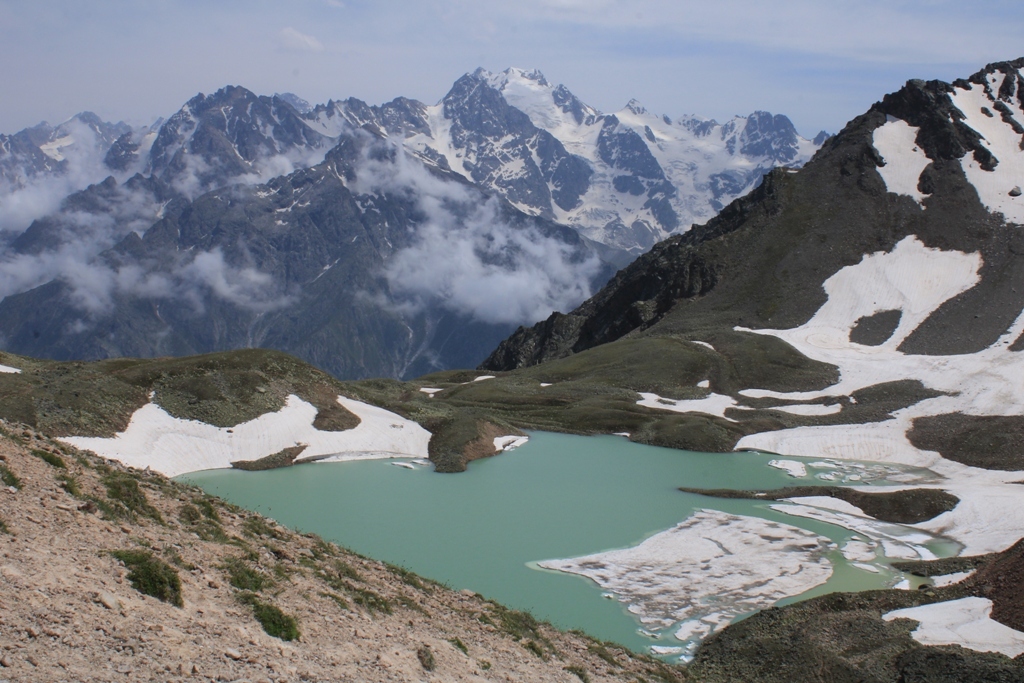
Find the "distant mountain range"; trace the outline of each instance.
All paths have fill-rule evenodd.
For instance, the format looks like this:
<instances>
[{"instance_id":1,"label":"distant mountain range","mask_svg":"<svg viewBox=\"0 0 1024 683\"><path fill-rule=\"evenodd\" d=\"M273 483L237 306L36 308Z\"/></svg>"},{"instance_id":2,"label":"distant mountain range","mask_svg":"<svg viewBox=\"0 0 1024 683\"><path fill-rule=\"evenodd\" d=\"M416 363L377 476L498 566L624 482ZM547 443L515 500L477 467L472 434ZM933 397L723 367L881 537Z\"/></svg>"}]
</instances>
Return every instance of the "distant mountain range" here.
<instances>
[{"instance_id":1,"label":"distant mountain range","mask_svg":"<svg viewBox=\"0 0 1024 683\"><path fill-rule=\"evenodd\" d=\"M760 112L722 124L691 117L676 121L648 114L635 102L616 115L603 115L535 72L510 69L498 75L481 70L463 76L436 106L401 98L377 107L351 99L314 106L292 94L260 96L236 85L192 98L175 114L146 128L106 123L86 112L55 128L44 123L0 140L0 346L14 352L64 359L187 354L258 345L289 351L342 377L409 377L432 370L474 365L516 326L577 305L625 264L667 235L683 231L757 185L765 172L776 165L800 166L820 144L799 137L787 118Z\"/></svg>"}]
</instances>

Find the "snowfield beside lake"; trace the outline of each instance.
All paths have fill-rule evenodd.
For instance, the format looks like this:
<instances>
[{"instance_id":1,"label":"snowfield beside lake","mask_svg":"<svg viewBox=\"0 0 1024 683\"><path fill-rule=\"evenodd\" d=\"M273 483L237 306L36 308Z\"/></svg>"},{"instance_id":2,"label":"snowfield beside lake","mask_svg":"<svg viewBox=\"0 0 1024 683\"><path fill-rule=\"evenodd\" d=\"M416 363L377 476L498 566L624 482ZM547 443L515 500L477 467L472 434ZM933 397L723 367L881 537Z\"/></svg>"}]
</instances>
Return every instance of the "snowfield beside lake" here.
<instances>
[{"instance_id":1,"label":"snowfield beside lake","mask_svg":"<svg viewBox=\"0 0 1024 683\"><path fill-rule=\"evenodd\" d=\"M176 418L154 403L147 404L134 413L126 430L111 438L93 437L66 437L60 440L74 446L139 469L150 469L170 477L201 470L231 467L231 462L257 460L296 445L307 445L299 460L337 461L400 457L427 458L430 433L414 422L378 407L338 396L338 403L361 419L355 428L339 432L319 430L312 426L318 409L295 395L289 395L282 409L230 428L218 427L198 421Z\"/></svg>"}]
</instances>

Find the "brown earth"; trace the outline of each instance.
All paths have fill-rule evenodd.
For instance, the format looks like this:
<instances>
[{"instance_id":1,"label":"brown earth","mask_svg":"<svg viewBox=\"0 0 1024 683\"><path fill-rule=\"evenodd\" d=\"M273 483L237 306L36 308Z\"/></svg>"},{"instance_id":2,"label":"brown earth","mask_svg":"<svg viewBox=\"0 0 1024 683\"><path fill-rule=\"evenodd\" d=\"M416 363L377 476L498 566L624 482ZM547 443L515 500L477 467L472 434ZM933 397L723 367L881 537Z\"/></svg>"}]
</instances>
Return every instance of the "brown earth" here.
<instances>
[{"instance_id":1,"label":"brown earth","mask_svg":"<svg viewBox=\"0 0 1024 683\"><path fill-rule=\"evenodd\" d=\"M402 570L354 554L312 536L293 533L265 519L153 474L137 472L60 445L25 427L0 422L0 473L7 482L0 491L0 680L25 681L407 681L682 681L684 671L576 633L565 633L465 591L452 590ZM118 550L146 551L179 580L183 607L141 594L129 569L109 553ZM289 642L267 634L255 616L253 602L270 605L296 620L299 637Z\"/></svg>"}]
</instances>

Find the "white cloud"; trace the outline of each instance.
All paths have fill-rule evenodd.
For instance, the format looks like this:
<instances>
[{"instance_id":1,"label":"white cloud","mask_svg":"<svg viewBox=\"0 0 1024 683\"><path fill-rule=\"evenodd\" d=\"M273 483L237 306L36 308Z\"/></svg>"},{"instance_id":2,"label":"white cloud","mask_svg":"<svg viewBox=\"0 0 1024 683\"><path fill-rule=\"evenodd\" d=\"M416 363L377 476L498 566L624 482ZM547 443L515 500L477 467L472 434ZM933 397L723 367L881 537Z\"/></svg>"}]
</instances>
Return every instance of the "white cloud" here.
<instances>
[{"instance_id":1,"label":"white cloud","mask_svg":"<svg viewBox=\"0 0 1024 683\"><path fill-rule=\"evenodd\" d=\"M408 159L401 147L392 148L393 155L364 155L351 190L361 194L391 193L409 197L426 218L416 226L412 244L393 253L383 268L393 299L388 305L411 315L436 306L487 323L531 324L549 316L553 310L569 311L591 295L591 282L601 268L599 258L544 232L534 224L512 225L502 214L501 201L493 197L481 203L481 194L455 182L445 181L429 173L419 163Z\"/></svg>"},{"instance_id":2,"label":"white cloud","mask_svg":"<svg viewBox=\"0 0 1024 683\"><path fill-rule=\"evenodd\" d=\"M290 50L318 53L324 51L324 46L318 39L311 35L305 34L292 27L286 27L280 31L280 40L283 47Z\"/></svg>"}]
</instances>

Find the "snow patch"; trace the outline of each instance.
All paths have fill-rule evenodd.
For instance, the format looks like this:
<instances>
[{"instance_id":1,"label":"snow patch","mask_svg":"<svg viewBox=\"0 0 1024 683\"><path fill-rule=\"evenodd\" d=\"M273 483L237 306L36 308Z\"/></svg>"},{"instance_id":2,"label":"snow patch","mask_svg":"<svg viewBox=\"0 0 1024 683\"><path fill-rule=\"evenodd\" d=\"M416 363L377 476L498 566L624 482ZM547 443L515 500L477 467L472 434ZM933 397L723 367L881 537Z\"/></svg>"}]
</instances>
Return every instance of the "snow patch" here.
<instances>
[{"instance_id":1,"label":"snow patch","mask_svg":"<svg viewBox=\"0 0 1024 683\"><path fill-rule=\"evenodd\" d=\"M915 620L920 624L910 635L922 645L957 645L980 652L999 652L1009 657L1016 657L1024 652L1024 634L991 619L992 601L986 598L969 597L955 600L896 610L883 615L883 619L887 621L903 618Z\"/></svg>"},{"instance_id":2,"label":"snow patch","mask_svg":"<svg viewBox=\"0 0 1024 683\"><path fill-rule=\"evenodd\" d=\"M675 400L661 397L654 393L638 392L641 397L637 404L645 407L682 413L691 412L701 413L722 418L731 422L736 422L725 416L725 410L730 408L745 409L750 409L739 405L736 400L729 396L711 393L703 399Z\"/></svg>"},{"instance_id":3,"label":"snow patch","mask_svg":"<svg viewBox=\"0 0 1024 683\"><path fill-rule=\"evenodd\" d=\"M229 428L218 427L198 421L173 417L157 404L149 403L134 413L125 431L111 438L93 437L66 437L59 440L78 448L90 450L103 457L140 469L149 468L170 477L206 469L230 468L233 461L258 459L299 444L306 444L300 460L338 461L400 457L427 458L430 433L417 424L396 414L371 405L339 396L338 403L361 419L359 425L352 429L339 432L317 430L312 424L318 412L315 406L291 394L282 409Z\"/></svg>"},{"instance_id":4,"label":"snow patch","mask_svg":"<svg viewBox=\"0 0 1024 683\"><path fill-rule=\"evenodd\" d=\"M841 404L836 403L831 405L812 404L776 406L770 409L796 415L807 416L822 416L835 414L841 412L842 408Z\"/></svg>"},{"instance_id":5,"label":"snow patch","mask_svg":"<svg viewBox=\"0 0 1024 683\"><path fill-rule=\"evenodd\" d=\"M976 570L972 570L968 571L958 572L950 574L930 577L934 585L938 587L942 587L958 583L974 574Z\"/></svg>"},{"instance_id":6,"label":"snow patch","mask_svg":"<svg viewBox=\"0 0 1024 683\"><path fill-rule=\"evenodd\" d=\"M982 136L981 144L999 161L992 171L983 170L971 153L965 154L960 161L967 179L974 187L983 205L992 213L1001 212L1007 221L1024 225L1024 196L1012 197L1009 193L1024 182L1024 154L1020 147L1022 139L994 108L993 103L983 85L972 84L969 88L955 88L950 96L953 102L964 115L964 123ZM1018 100L1015 118L1018 123L1024 123ZM991 115L984 114L983 108L989 109Z\"/></svg>"},{"instance_id":7,"label":"snow patch","mask_svg":"<svg viewBox=\"0 0 1024 683\"><path fill-rule=\"evenodd\" d=\"M873 131L873 145L885 161L885 165L877 168L884 181L889 192L910 196L921 205L925 195L918 190L919 178L931 161L917 144L916 139L920 129L890 116L884 124Z\"/></svg>"},{"instance_id":8,"label":"snow patch","mask_svg":"<svg viewBox=\"0 0 1024 683\"><path fill-rule=\"evenodd\" d=\"M20 369L4 365L0 365L0 373L22 373L22 370Z\"/></svg>"}]
</instances>

